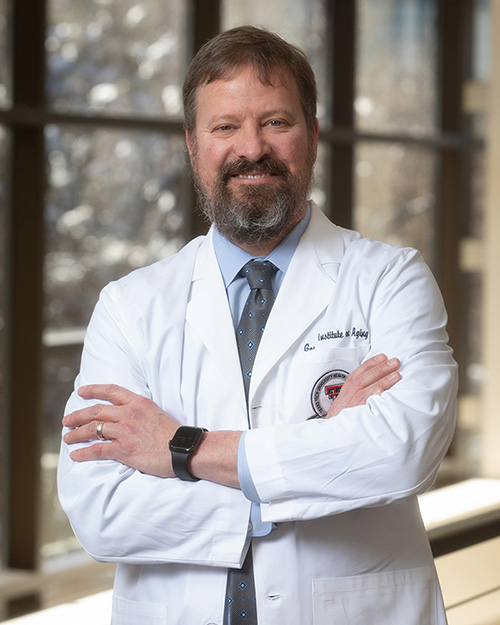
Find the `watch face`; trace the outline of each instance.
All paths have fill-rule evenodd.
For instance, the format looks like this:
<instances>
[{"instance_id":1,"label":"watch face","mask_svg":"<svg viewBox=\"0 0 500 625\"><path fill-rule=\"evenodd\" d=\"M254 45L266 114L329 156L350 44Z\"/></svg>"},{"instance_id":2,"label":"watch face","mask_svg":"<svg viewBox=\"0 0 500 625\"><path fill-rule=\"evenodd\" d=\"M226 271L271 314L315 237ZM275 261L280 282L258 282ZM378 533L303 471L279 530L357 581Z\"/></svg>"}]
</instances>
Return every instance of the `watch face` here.
<instances>
[{"instance_id":1,"label":"watch face","mask_svg":"<svg viewBox=\"0 0 500 625\"><path fill-rule=\"evenodd\" d=\"M200 428L185 426L180 426L177 430L169 444L171 449L180 452L188 453L194 449L201 436L202 436L204 431Z\"/></svg>"}]
</instances>

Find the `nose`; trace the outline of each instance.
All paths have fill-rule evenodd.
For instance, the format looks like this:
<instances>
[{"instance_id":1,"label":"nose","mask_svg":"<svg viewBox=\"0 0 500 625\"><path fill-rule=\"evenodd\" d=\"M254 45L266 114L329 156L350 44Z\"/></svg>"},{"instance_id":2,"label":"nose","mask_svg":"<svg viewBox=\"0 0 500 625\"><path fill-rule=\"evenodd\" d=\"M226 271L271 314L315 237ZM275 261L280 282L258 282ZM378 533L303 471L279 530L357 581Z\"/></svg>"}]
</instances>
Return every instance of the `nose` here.
<instances>
[{"instance_id":1,"label":"nose","mask_svg":"<svg viewBox=\"0 0 500 625\"><path fill-rule=\"evenodd\" d=\"M238 134L237 140L234 147L237 158L245 158L253 162L257 162L264 156L268 155L271 151L271 147L265 135L265 130L259 125L250 125L241 128Z\"/></svg>"}]
</instances>

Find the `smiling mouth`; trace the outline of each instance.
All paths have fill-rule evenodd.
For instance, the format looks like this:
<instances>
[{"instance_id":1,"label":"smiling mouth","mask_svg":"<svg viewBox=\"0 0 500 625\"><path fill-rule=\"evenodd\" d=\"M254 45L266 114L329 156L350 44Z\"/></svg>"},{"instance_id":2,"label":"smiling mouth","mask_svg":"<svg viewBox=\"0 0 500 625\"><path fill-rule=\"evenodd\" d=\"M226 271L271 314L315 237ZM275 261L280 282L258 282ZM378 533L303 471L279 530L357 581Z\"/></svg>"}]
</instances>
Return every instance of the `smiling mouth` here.
<instances>
[{"instance_id":1,"label":"smiling mouth","mask_svg":"<svg viewBox=\"0 0 500 625\"><path fill-rule=\"evenodd\" d=\"M233 178L247 180L256 180L268 178L277 176L277 174L273 172L263 172L265 173L253 174L236 174L232 176Z\"/></svg>"},{"instance_id":2,"label":"smiling mouth","mask_svg":"<svg viewBox=\"0 0 500 625\"><path fill-rule=\"evenodd\" d=\"M265 184L274 180L287 179L289 172L286 166L281 162L275 159L266 157L257 162L253 162L243 158L234 163L223 166L220 172L220 180L222 184L228 184L231 180L241 184Z\"/></svg>"}]
</instances>

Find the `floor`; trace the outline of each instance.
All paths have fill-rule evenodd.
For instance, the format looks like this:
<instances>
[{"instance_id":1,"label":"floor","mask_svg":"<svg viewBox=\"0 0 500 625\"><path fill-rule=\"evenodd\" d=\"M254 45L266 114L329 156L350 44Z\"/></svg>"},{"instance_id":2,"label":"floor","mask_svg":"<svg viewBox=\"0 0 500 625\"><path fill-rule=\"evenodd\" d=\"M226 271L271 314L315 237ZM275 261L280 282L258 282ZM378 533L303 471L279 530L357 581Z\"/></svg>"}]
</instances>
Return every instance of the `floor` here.
<instances>
[{"instance_id":1,"label":"floor","mask_svg":"<svg viewBox=\"0 0 500 625\"><path fill-rule=\"evenodd\" d=\"M67 625L69 622L72 625L104 625L110 625L111 615L111 591L106 591L31 614L6 621L5 623L9 625Z\"/></svg>"}]
</instances>

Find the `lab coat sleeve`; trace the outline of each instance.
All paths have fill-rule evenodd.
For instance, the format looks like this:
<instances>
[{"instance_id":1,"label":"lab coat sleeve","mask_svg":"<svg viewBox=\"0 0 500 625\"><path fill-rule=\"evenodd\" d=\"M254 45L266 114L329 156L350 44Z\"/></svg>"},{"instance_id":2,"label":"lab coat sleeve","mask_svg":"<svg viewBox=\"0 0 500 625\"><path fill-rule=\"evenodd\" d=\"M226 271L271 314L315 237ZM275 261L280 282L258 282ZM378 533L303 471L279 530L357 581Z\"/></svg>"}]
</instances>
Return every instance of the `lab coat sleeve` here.
<instances>
[{"instance_id":1,"label":"lab coat sleeve","mask_svg":"<svg viewBox=\"0 0 500 625\"><path fill-rule=\"evenodd\" d=\"M193 483L147 475L114 461L73 462L68 455L72 448L62 442L58 475L59 498L75 533L85 550L97 560L142 564L174 562L219 566L239 566L246 537L250 504L240 491L205 481ZM91 404L78 396L76 389L89 383L115 383L143 396L152 397L143 368L145 356L138 353L140 341L137 328L126 316L129 312L120 299L120 291L112 285L102 293L88 329L84 347L80 373L75 384L75 391L67 403L66 414ZM180 412L179 402L174 392L171 406L161 406L182 422L188 422ZM165 371L165 384L175 384L175 371ZM176 340L174 335L169 340L173 346Z\"/></svg>"},{"instance_id":2,"label":"lab coat sleeve","mask_svg":"<svg viewBox=\"0 0 500 625\"><path fill-rule=\"evenodd\" d=\"M248 432L245 441L248 463L260 500L268 502L261 507L263 520L273 522L312 519L365 507L385 505L423 492L432 484L453 435L456 411L457 367L447 343L446 314L439 290L429 270L416 250L404 250L387 263L381 254L370 256L368 247L366 256L358 255L359 270L339 276L339 280L350 280L352 293L365 316L371 333L371 346L366 358L381 353L400 358L402 379L390 390L369 399L366 405L345 409L335 418L287 424Z\"/></svg>"}]
</instances>

